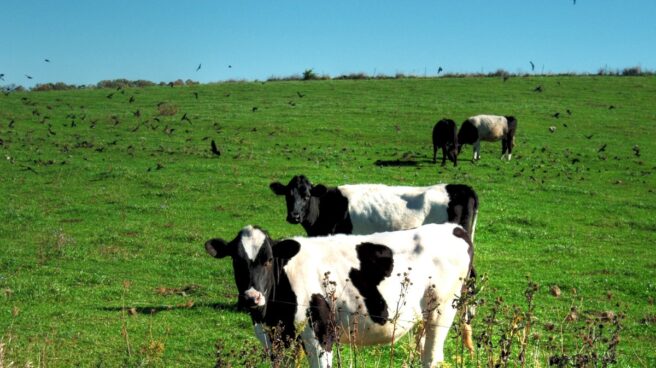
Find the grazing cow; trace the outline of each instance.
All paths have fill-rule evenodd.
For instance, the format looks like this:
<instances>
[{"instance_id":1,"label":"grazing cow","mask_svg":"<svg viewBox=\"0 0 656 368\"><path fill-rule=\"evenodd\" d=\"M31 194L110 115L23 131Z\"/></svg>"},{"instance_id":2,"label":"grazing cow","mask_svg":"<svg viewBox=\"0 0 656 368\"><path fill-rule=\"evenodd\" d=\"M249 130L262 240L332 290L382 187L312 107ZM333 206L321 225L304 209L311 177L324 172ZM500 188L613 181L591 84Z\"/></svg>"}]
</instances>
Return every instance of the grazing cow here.
<instances>
[{"instance_id":1,"label":"grazing cow","mask_svg":"<svg viewBox=\"0 0 656 368\"><path fill-rule=\"evenodd\" d=\"M512 150L514 146L514 139L517 126L517 118L510 116L477 115L469 118L463 122L458 133L458 154L464 144L473 144L474 154L473 160L480 160L480 141L502 141L502 159L507 154L508 160L511 160Z\"/></svg>"},{"instance_id":2,"label":"grazing cow","mask_svg":"<svg viewBox=\"0 0 656 368\"><path fill-rule=\"evenodd\" d=\"M388 186L380 184L367 184L345 185L334 188L328 188L321 184L313 185L305 175L294 176L286 186L278 182L270 183L270 189L277 195L285 196L287 207L287 221L292 224L301 224L309 236L316 236L340 233L351 234L365 234L414 228L423 224L448 222L460 224L474 238L478 202L477 195L470 186L458 184L441 184L424 187L398 186Z\"/></svg>"},{"instance_id":3,"label":"grazing cow","mask_svg":"<svg viewBox=\"0 0 656 368\"><path fill-rule=\"evenodd\" d=\"M458 146L457 128L456 123L450 119L443 119L438 122L435 125L432 132L433 152L433 163L436 163L436 155L438 147L441 147L443 156L441 165L444 166L447 158L454 163L454 166L457 166L457 144Z\"/></svg>"},{"instance_id":4,"label":"grazing cow","mask_svg":"<svg viewBox=\"0 0 656 368\"><path fill-rule=\"evenodd\" d=\"M443 349L444 343L457 311L453 303L465 290L464 281L471 267L474 247L466 231L456 224L428 224L416 229L367 235L339 235L309 238L298 237L276 241L270 238L266 231L252 226L245 226L233 240L211 239L205 243L206 251L215 258L231 257L235 266L235 274L247 280L247 289L242 292L249 307L256 335L273 358L272 339L275 335L288 345L299 335L312 367L331 367L333 342L363 345L387 343L398 340L419 322L423 322L425 336L421 339L422 365L432 367L444 360ZM470 342L471 328L464 328L465 340Z\"/></svg>"}]
</instances>

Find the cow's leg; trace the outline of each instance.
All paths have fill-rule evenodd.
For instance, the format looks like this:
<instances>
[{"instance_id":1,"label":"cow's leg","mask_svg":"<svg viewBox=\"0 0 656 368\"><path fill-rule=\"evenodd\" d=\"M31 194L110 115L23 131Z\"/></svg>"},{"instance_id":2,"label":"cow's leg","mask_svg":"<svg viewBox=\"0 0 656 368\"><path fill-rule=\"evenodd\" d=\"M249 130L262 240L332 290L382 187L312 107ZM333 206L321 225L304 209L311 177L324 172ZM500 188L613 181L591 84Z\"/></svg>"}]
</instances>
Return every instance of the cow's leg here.
<instances>
[{"instance_id":1,"label":"cow's leg","mask_svg":"<svg viewBox=\"0 0 656 368\"><path fill-rule=\"evenodd\" d=\"M308 324L301 334L301 337L309 363L311 368L328 368L332 366L332 351L327 351L318 340L312 327Z\"/></svg>"},{"instance_id":2,"label":"cow's leg","mask_svg":"<svg viewBox=\"0 0 656 368\"><path fill-rule=\"evenodd\" d=\"M503 159L505 157L506 153L508 150L508 140L506 138L502 138L502 154L501 159Z\"/></svg>"},{"instance_id":3,"label":"cow's leg","mask_svg":"<svg viewBox=\"0 0 656 368\"><path fill-rule=\"evenodd\" d=\"M436 367L440 363L444 361L444 345L448 332L456 314L456 309L452 307L451 302L444 301L440 304L436 306L436 301L435 290L431 289L427 294L432 302L428 302L428 308L424 313L425 334L426 334L422 352L422 367Z\"/></svg>"},{"instance_id":4,"label":"cow's leg","mask_svg":"<svg viewBox=\"0 0 656 368\"><path fill-rule=\"evenodd\" d=\"M436 163L436 159L437 145L433 144L433 161L434 165Z\"/></svg>"},{"instance_id":5,"label":"cow's leg","mask_svg":"<svg viewBox=\"0 0 656 368\"><path fill-rule=\"evenodd\" d=\"M511 134L509 134L507 141L509 142L507 143L508 149L508 159L510 162L512 154L512 150L514 143L514 136Z\"/></svg>"},{"instance_id":6,"label":"cow's leg","mask_svg":"<svg viewBox=\"0 0 656 368\"><path fill-rule=\"evenodd\" d=\"M332 364L332 346L336 336L334 315L326 299L321 294L312 294L310 302L310 306L308 313L309 322L301 335L311 367L330 367Z\"/></svg>"},{"instance_id":7,"label":"cow's leg","mask_svg":"<svg viewBox=\"0 0 656 368\"><path fill-rule=\"evenodd\" d=\"M473 144L474 156L473 160L480 160L480 139Z\"/></svg>"},{"instance_id":8,"label":"cow's leg","mask_svg":"<svg viewBox=\"0 0 656 368\"><path fill-rule=\"evenodd\" d=\"M443 146L442 144L442 155L443 153L442 162L441 166L445 166L447 155L447 148L445 143Z\"/></svg>"}]
</instances>

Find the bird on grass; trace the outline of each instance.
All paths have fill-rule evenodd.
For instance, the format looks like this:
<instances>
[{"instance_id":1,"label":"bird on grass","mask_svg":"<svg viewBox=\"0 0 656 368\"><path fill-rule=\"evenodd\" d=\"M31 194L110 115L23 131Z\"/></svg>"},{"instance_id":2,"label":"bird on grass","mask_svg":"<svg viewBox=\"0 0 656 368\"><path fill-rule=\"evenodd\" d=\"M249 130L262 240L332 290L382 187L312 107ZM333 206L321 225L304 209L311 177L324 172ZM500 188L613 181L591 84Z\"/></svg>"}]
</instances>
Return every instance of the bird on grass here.
<instances>
[{"instance_id":1,"label":"bird on grass","mask_svg":"<svg viewBox=\"0 0 656 368\"><path fill-rule=\"evenodd\" d=\"M298 91L297 90L297 94L299 98L303 98L305 95Z\"/></svg>"},{"instance_id":2,"label":"bird on grass","mask_svg":"<svg viewBox=\"0 0 656 368\"><path fill-rule=\"evenodd\" d=\"M106 98L111 99L113 97L114 93L113 92L109 94L106 96Z\"/></svg>"},{"instance_id":3,"label":"bird on grass","mask_svg":"<svg viewBox=\"0 0 656 368\"><path fill-rule=\"evenodd\" d=\"M220 156L221 153L220 152L218 149L214 140L211 140L211 152L215 155Z\"/></svg>"},{"instance_id":4,"label":"bird on grass","mask_svg":"<svg viewBox=\"0 0 656 368\"><path fill-rule=\"evenodd\" d=\"M598 153L604 152L607 146L607 144L604 144L598 149Z\"/></svg>"},{"instance_id":5,"label":"bird on grass","mask_svg":"<svg viewBox=\"0 0 656 368\"><path fill-rule=\"evenodd\" d=\"M571 110L569 109L566 110L567 114L571 116L572 114Z\"/></svg>"},{"instance_id":6,"label":"bird on grass","mask_svg":"<svg viewBox=\"0 0 656 368\"><path fill-rule=\"evenodd\" d=\"M560 113L558 112L557 112L552 115L552 116L557 119L560 117Z\"/></svg>"},{"instance_id":7,"label":"bird on grass","mask_svg":"<svg viewBox=\"0 0 656 368\"><path fill-rule=\"evenodd\" d=\"M129 103L133 103L135 101L135 97L133 96L131 96L129 100Z\"/></svg>"},{"instance_id":8,"label":"bird on grass","mask_svg":"<svg viewBox=\"0 0 656 368\"><path fill-rule=\"evenodd\" d=\"M539 86L535 87L533 91L536 92L543 92L543 87L541 85L537 85Z\"/></svg>"},{"instance_id":9,"label":"bird on grass","mask_svg":"<svg viewBox=\"0 0 656 368\"><path fill-rule=\"evenodd\" d=\"M634 145L632 148L633 151L635 156L638 157L640 157L640 149L638 145Z\"/></svg>"},{"instance_id":10,"label":"bird on grass","mask_svg":"<svg viewBox=\"0 0 656 368\"><path fill-rule=\"evenodd\" d=\"M252 112L256 112L258 109L258 107L253 107L252 110Z\"/></svg>"},{"instance_id":11,"label":"bird on grass","mask_svg":"<svg viewBox=\"0 0 656 368\"><path fill-rule=\"evenodd\" d=\"M198 92L193 92L194 95L196 100L198 100L198 95L199 97Z\"/></svg>"},{"instance_id":12,"label":"bird on grass","mask_svg":"<svg viewBox=\"0 0 656 368\"><path fill-rule=\"evenodd\" d=\"M586 135L585 137L586 139L590 139L595 135L593 134L589 134L591 135Z\"/></svg>"},{"instance_id":13,"label":"bird on grass","mask_svg":"<svg viewBox=\"0 0 656 368\"><path fill-rule=\"evenodd\" d=\"M188 118L187 113L184 113L181 119L181 121L185 121L185 120L191 124L191 120Z\"/></svg>"}]
</instances>

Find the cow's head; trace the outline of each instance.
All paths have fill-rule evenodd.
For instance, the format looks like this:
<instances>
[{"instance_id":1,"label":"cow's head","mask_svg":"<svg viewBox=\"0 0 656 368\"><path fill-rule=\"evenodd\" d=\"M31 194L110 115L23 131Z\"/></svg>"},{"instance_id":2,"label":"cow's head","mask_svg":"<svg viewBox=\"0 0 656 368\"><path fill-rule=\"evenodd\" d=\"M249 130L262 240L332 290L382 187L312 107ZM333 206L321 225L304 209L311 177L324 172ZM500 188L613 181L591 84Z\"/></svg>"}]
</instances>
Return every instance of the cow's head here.
<instances>
[{"instance_id":1,"label":"cow's head","mask_svg":"<svg viewBox=\"0 0 656 368\"><path fill-rule=\"evenodd\" d=\"M264 308L275 287L278 277L277 273L282 271L274 263L290 259L299 251L300 246L296 241L288 240L277 242L273 241L265 230L249 225L242 229L232 241L228 242L219 238L208 240L205 244L206 251L212 256L216 258L232 257L236 283L242 299L246 307L253 308Z\"/></svg>"},{"instance_id":2,"label":"cow's head","mask_svg":"<svg viewBox=\"0 0 656 368\"><path fill-rule=\"evenodd\" d=\"M311 197L320 197L326 193L327 188L320 184L315 186L303 175L298 176L294 176L286 186L277 181L270 184L270 189L277 195L284 195L286 200L287 210L287 221L292 224L296 224L301 223L305 220L311 205Z\"/></svg>"},{"instance_id":3,"label":"cow's head","mask_svg":"<svg viewBox=\"0 0 656 368\"><path fill-rule=\"evenodd\" d=\"M447 159L454 163L454 166L457 166L457 156L460 152L460 148L458 144L454 142L447 142L446 145Z\"/></svg>"}]
</instances>

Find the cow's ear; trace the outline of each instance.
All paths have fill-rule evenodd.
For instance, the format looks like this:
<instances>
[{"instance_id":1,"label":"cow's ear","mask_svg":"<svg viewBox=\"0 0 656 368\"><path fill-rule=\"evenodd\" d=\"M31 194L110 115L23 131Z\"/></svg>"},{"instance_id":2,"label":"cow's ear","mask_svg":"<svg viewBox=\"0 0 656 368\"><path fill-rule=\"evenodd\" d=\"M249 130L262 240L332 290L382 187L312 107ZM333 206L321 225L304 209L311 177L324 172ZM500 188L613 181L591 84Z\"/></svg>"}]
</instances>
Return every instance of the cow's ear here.
<instances>
[{"instance_id":1,"label":"cow's ear","mask_svg":"<svg viewBox=\"0 0 656 368\"><path fill-rule=\"evenodd\" d=\"M277 195L286 195L287 189L286 191L286 186L285 186L279 182L272 182L269 186L272 191Z\"/></svg>"},{"instance_id":2,"label":"cow's ear","mask_svg":"<svg viewBox=\"0 0 656 368\"><path fill-rule=\"evenodd\" d=\"M328 190L327 187L321 184L319 184L315 186L312 186L310 193L311 195L316 197L320 197L326 194Z\"/></svg>"},{"instance_id":3,"label":"cow's ear","mask_svg":"<svg viewBox=\"0 0 656 368\"><path fill-rule=\"evenodd\" d=\"M288 240L283 240L274 244L272 248L274 258L278 258L288 260L295 256L300 250L300 245L296 240L286 239Z\"/></svg>"},{"instance_id":4,"label":"cow's ear","mask_svg":"<svg viewBox=\"0 0 656 368\"><path fill-rule=\"evenodd\" d=\"M214 238L209 240L205 244L205 248L208 254L216 258L223 258L227 256L233 256L234 252L234 248L230 243L226 243L223 239Z\"/></svg>"}]
</instances>

